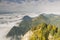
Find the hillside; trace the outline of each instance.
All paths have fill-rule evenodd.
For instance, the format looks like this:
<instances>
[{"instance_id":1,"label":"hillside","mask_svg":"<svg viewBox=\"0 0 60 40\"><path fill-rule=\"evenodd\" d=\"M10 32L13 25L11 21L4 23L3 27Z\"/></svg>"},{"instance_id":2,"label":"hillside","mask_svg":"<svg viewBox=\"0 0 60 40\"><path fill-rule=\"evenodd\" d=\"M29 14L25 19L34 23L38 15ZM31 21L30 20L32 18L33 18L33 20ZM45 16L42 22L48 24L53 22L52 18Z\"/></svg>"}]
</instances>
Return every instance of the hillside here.
<instances>
[{"instance_id":1,"label":"hillside","mask_svg":"<svg viewBox=\"0 0 60 40\"><path fill-rule=\"evenodd\" d=\"M30 31L29 31L23 36L23 40L60 40L60 33L59 35L60 32L59 32L57 27L54 25L42 23L38 25L37 26L30 29Z\"/></svg>"},{"instance_id":2,"label":"hillside","mask_svg":"<svg viewBox=\"0 0 60 40\"><path fill-rule=\"evenodd\" d=\"M52 24L58 27L60 26L60 15L50 14L40 14L39 16L32 19L33 20L33 24L38 24L43 22L47 24Z\"/></svg>"},{"instance_id":3,"label":"hillside","mask_svg":"<svg viewBox=\"0 0 60 40\"><path fill-rule=\"evenodd\" d=\"M13 26L13 28L8 32L7 37L8 38L13 37L11 39L13 40L14 39L18 40L22 38L20 37L23 36L30 30L32 30L30 29L38 26L36 25L42 24L40 23L44 23L48 25L48 24L55 25L53 26L58 27L58 31L59 31L60 27L59 28L60 24L59 26L60 22L59 16L60 17L59 15L49 14L41 14L37 17L32 18L28 16L27 15L23 17L21 22L20 22L18 26ZM42 26L46 27L43 25L42 25ZM38 28L39 28L40 27L38 27ZM43 30L44 30L44 29L43 28ZM58 33L58 34L59 34L60 33ZM13 34L13 35L12 36L12 34Z\"/></svg>"}]
</instances>

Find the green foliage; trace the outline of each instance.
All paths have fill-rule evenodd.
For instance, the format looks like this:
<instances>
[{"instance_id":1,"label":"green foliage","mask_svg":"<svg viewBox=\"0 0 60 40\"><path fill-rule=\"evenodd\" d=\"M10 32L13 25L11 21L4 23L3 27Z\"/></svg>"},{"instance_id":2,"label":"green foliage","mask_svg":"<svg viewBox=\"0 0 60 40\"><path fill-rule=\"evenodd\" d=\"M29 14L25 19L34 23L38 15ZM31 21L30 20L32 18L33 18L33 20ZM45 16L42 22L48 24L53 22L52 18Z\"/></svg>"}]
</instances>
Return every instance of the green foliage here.
<instances>
[{"instance_id":1,"label":"green foliage","mask_svg":"<svg viewBox=\"0 0 60 40\"><path fill-rule=\"evenodd\" d=\"M31 37L30 36L30 40L50 40L48 38L50 33L52 36L53 34L53 36L57 34L56 29L57 27L54 25L48 24L48 25L44 23L42 23L40 24L35 27L31 28L31 29L33 33Z\"/></svg>"},{"instance_id":2,"label":"green foliage","mask_svg":"<svg viewBox=\"0 0 60 40\"><path fill-rule=\"evenodd\" d=\"M60 30L58 30L58 32L54 35L54 39L56 40L60 40Z\"/></svg>"},{"instance_id":3,"label":"green foliage","mask_svg":"<svg viewBox=\"0 0 60 40\"><path fill-rule=\"evenodd\" d=\"M47 27L48 30L50 31L52 27L52 25L50 23Z\"/></svg>"}]
</instances>

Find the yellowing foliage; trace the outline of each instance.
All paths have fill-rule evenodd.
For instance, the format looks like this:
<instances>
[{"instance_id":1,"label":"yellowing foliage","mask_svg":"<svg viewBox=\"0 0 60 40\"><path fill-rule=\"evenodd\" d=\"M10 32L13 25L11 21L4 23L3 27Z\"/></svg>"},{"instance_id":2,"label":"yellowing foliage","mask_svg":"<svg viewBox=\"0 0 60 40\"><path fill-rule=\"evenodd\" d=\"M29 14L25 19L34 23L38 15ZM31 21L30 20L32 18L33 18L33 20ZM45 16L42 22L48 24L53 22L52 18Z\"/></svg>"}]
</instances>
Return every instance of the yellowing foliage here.
<instances>
[{"instance_id":1,"label":"yellowing foliage","mask_svg":"<svg viewBox=\"0 0 60 40\"><path fill-rule=\"evenodd\" d=\"M31 30L34 30L32 31L33 33L33 34L30 38L30 40L50 40L48 39L49 35L49 34L53 35L53 36L57 33L56 30L57 27L54 25L48 24L48 25L44 23L42 23L38 25L37 26L32 28Z\"/></svg>"}]
</instances>

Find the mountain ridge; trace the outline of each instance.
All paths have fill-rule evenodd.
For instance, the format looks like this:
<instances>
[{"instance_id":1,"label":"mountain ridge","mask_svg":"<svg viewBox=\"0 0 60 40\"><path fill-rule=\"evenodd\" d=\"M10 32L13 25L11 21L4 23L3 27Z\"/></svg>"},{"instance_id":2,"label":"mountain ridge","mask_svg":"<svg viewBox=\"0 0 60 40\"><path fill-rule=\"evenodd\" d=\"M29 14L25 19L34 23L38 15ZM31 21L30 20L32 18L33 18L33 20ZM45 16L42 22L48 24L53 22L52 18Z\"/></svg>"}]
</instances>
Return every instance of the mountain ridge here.
<instances>
[{"instance_id":1,"label":"mountain ridge","mask_svg":"<svg viewBox=\"0 0 60 40\"><path fill-rule=\"evenodd\" d=\"M51 24L51 25L54 25L57 26L58 28L60 28L59 26L60 26L59 24L60 24L60 19L59 18L60 16L57 15L52 15L52 14L40 14L39 16L32 18L30 16L27 15L22 18L22 21L19 23L19 26L15 28L15 27L12 28L12 32L11 31L7 34L9 37L10 35L8 35L8 34L13 32L14 36L11 36L11 37L15 37L15 35L16 35L17 38L16 39L18 38L18 35L20 35L20 36L23 35L24 37L25 33L27 33L32 27L36 27L38 24L41 24L41 23ZM15 34L16 32L21 34ZM13 32L13 30L16 30ZM20 32L19 31L20 30ZM57 24L58 24L58 25ZM18 29L19 29L19 30ZM18 30L18 31L17 30Z\"/></svg>"}]
</instances>

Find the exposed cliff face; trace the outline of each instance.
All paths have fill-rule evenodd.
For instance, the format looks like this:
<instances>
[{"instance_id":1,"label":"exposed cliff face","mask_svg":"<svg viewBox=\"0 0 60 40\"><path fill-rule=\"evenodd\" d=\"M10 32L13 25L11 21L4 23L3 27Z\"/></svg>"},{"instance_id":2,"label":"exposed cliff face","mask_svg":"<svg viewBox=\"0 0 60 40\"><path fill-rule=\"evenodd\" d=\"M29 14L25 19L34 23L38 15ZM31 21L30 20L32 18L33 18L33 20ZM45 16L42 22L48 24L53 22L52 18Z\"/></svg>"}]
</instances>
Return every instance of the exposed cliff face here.
<instances>
[{"instance_id":1,"label":"exposed cliff face","mask_svg":"<svg viewBox=\"0 0 60 40\"><path fill-rule=\"evenodd\" d=\"M23 36L21 40L29 40L30 37L33 33L31 30L29 31Z\"/></svg>"},{"instance_id":2,"label":"exposed cliff face","mask_svg":"<svg viewBox=\"0 0 60 40\"><path fill-rule=\"evenodd\" d=\"M54 38L50 33L48 39L50 40L54 40Z\"/></svg>"},{"instance_id":3,"label":"exposed cliff face","mask_svg":"<svg viewBox=\"0 0 60 40\"><path fill-rule=\"evenodd\" d=\"M31 36L33 33L31 30L29 31L22 37L21 36L21 40L29 40ZM54 36L53 36L50 34L49 33L48 39L50 40L54 40Z\"/></svg>"}]
</instances>

